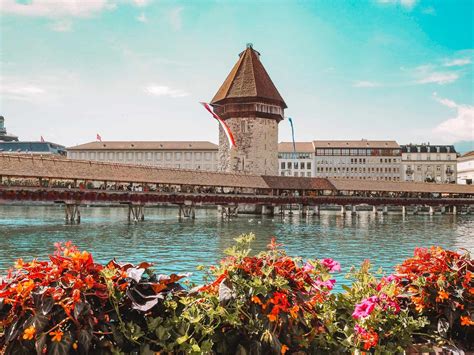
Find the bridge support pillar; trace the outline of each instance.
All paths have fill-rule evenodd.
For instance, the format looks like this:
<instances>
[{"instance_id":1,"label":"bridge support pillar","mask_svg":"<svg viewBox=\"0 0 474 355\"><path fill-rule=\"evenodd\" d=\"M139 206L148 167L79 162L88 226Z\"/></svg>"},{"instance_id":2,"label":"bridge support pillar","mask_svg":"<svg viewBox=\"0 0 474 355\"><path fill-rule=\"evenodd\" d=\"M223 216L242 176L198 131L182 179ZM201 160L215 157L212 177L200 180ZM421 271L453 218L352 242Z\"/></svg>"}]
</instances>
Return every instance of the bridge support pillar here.
<instances>
[{"instance_id":1,"label":"bridge support pillar","mask_svg":"<svg viewBox=\"0 0 474 355\"><path fill-rule=\"evenodd\" d=\"M238 206L237 204L235 205L222 205L220 211L221 209L221 217L224 218L238 217ZM262 207L262 211L263 213L263 209Z\"/></svg>"},{"instance_id":2,"label":"bridge support pillar","mask_svg":"<svg viewBox=\"0 0 474 355\"><path fill-rule=\"evenodd\" d=\"M457 214L457 207L458 206L454 205L452 207L452 214L455 215Z\"/></svg>"},{"instance_id":3,"label":"bridge support pillar","mask_svg":"<svg viewBox=\"0 0 474 355\"><path fill-rule=\"evenodd\" d=\"M274 206L273 209L274 215L281 214L282 214L283 208L282 210L281 206Z\"/></svg>"},{"instance_id":4,"label":"bridge support pillar","mask_svg":"<svg viewBox=\"0 0 474 355\"><path fill-rule=\"evenodd\" d=\"M402 206L402 215L405 216L406 214L406 206Z\"/></svg>"},{"instance_id":5,"label":"bridge support pillar","mask_svg":"<svg viewBox=\"0 0 474 355\"><path fill-rule=\"evenodd\" d=\"M191 202L185 201L185 203L179 205L179 219L181 219L183 217L188 218L195 219L195 205Z\"/></svg>"},{"instance_id":6,"label":"bridge support pillar","mask_svg":"<svg viewBox=\"0 0 474 355\"><path fill-rule=\"evenodd\" d=\"M345 207L343 204L341 207L341 211L340 211L342 216L345 216L346 212Z\"/></svg>"},{"instance_id":7,"label":"bridge support pillar","mask_svg":"<svg viewBox=\"0 0 474 355\"><path fill-rule=\"evenodd\" d=\"M73 224L75 223L80 224L81 219L80 210L79 204L75 203L66 203L64 204L65 208L65 219L66 223L70 223Z\"/></svg>"},{"instance_id":8,"label":"bridge support pillar","mask_svg":"<svg viewBox=\"0 0 474 355\"><path fill-rule=\"evenodd\" d=\"M446 214L446 206L441 206L441 213L442 215Z\"/></svg>"},{"instance_id":9,"label":"bridge support pillar","mask_svg":"<svg viewBox=\"0 0 474 355\"><path fill-rule=\"evenodd\" d=\"M320 207L319 205L315 205L314 208L314 215L319 216L320 216Z\"/></svg>"},{"instance_id":10,"label":"bridge support pillar","mask_svg":"<svg viewBox=\"0 0 474 355\"><path fill-rule=\"evenodd\" d=\"M129 204L128 213L128 222L132 221L136 223L140 221L144 221L145 217L144 216L144 205Z\"/></svg>"},{"instance_id":11,"label":"bridge support pillar","mask_svg":"<svg viewBox=\"0 0 474 355\"><path fill-rule=\"evenodd\" d=\"M308 206L304 205L301 205L301 217L307 217L308 213Z\"/></svg>"},{"instance_id":12,"label":"bridge support pillar","mask_svg":"<svg viewBox=\"0 0 474 355\"><path fill-rule=\"evenodd\" d=\"M413 215L417 215L418 213L418 207L416 204L413 208Z\"/></svg>"},{"instance_id":13,"label":"bridge support pillar","mask_svg":"<svg viewBox=\"0 0 474 355\"><path fill-rule=\"evenodd\" d=\"M372 209L372 213L376 215L378 213L378 209L377 206L374 205Z\"/></svg>"},{"instance_id":14,"label":"bridge support pillar","mask_svg":"<svg viewBox=\"0 0 474 355\"><path fill-rule=\"evenodd\" d=\"M357 207L356 205L352 205L351 208L351 215L357 215Z\"/></svg>"},{"instance_id":15,"label":"bridge support pillar","mask_svg":"<svg viewBox=\"0 0 474 355\"><path fill-rule=\"evenodd\" d=\"M383 208L383 215L387 215L388 213L388 206L384 205Z\"/></svg>"},{"instance_id":16,"label":"bridge support pillar","mask_svg":"<svg viewBox=\"0 0 474 355\"><path fill-rule=\"evenodd\" d=\"M429 215L434 215L435 213L434 207L433 206L429 206Z\"/></svg>"}]
</instances>

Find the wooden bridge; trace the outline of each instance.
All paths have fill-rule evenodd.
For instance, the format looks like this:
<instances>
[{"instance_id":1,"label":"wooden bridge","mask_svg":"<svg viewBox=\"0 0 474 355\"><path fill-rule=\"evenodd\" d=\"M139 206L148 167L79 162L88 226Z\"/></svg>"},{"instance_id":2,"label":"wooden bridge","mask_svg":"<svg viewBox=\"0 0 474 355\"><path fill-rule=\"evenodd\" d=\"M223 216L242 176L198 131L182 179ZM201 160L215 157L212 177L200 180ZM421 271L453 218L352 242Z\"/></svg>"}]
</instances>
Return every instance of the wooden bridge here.
<instances>
[{"instance_id":1,"label":"wooden bridge","mask_svg":"<svg viewBox=\"0 0 474 355\"><path fill-rule=\"evenodd\" d=\"M265 214L281 213L288 206L297 206L303 217L311 213L318 214L320 205L340 205L342 214L346 212L346 206L350 205L350 213L355 213L359 205L373 206L374 212L387 211L388 206L401 206L402 213L406 213L406 207L410 205L414 212L425 206L431 214L438 210L455 213L462 209L468 210L474 203L474 186L467 185L336 179L297 177L261 176L160 168L142 165L133 165L72 160L57 157L13 154L0 154L0 204L10 204L18 201L60 203L65 204L65 217L68 222L80 222L80 204L124 204L129 206L128 218L135 221L144 220L144 206L161 205L179 205L180 217L195 218L195 207L207 205L218 206L223 216L236 215L240 209Z\"/></svg>"}]
</instances>

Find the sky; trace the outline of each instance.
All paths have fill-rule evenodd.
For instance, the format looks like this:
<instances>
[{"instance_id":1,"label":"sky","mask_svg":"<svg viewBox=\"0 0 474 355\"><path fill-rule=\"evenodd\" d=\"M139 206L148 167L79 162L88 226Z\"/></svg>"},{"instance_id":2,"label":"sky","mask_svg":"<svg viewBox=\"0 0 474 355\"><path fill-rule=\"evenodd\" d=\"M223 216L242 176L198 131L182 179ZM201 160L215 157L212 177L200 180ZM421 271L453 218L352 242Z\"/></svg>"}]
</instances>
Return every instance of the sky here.
<instances>
[{"instance_id":1,"label":"sky","mask_svg":"<svg viewBox=\"0 0 474 355\"><path fill-rule=\"evenodd\" d=\"M199 101L210 101L249 42L261 53L261 60L288 106L285 116L294 118L296 140L331 139L393 139L400 143L458 144L465 150L474 149L473 0L426 1L422 0L250 1L80 0L0 0L0 114L5 117L7 130L25 140L46 140L70 146L95 140L98 132L104 140L201 140L218 141L218 123L199 105ZM279 141L291 141L291 130L287 119L279 124Z\"/></svg>"}]
</instances>

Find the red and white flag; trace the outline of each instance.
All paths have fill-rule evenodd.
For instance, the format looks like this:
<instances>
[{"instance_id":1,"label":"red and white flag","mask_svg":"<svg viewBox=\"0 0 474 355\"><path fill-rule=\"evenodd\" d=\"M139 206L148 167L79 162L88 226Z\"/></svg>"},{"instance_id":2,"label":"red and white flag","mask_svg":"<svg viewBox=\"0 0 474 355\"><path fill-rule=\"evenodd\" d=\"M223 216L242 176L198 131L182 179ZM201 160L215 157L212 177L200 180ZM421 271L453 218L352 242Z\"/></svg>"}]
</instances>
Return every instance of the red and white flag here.
<instances>
[{"instance_id":1,"label":"red and white flag","mask_svg":"<svg viewBox=\"0 0 474 355\"><path fill-rule=\"evenodd\" d=\"M45 141L42 135L40 138L40 140L43 144Z\"/></svg>"},{"instance_id":2,"label":"red and white flag","mask_svg":"<svg viewBox=\"0 0 474 355\"><path fill-rule=\"evenodd\" d=\"M232 133L229 127L226 122L215 113L209 104L204 102L200 102L204 107L219 123L223 129L228 139L230 147L232 148L236 146L234 138Z\"/></svg>"},{"instance_id":3,"label":"red and white flag","mask_svg":"<svg viewBox=\"0 0 474 355\"><path fill-rule=\"evenodd\" d=\"M97 132L96 136L96 140L99 140L97 141L102 142L102 138Z\"/></svg>"}]
</instances>

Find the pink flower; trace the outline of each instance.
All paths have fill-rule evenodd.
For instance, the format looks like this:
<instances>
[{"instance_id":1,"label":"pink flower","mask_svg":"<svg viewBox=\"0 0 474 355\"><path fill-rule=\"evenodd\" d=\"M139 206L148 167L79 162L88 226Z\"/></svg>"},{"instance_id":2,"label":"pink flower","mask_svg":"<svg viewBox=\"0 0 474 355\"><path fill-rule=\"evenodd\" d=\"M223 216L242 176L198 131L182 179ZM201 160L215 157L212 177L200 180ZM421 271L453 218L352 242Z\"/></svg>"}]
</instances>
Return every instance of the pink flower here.
<instances>
[{"instance_id":1,"label":"pink flower","mask_svg":"<svg viewBox=\"0 0 474 355\"><path fill-rule=\"evenodd\" d=\"M366 330L357 324L354 326L354 330L357 334L361 335L365 335L367 332Z\"/></svg>"},{"instance_id":2,"label":"pink flower","mask_svg":"<svg viewBox=\"0 0 474 355\"><path fill-rule=\"evenodd\" d=\"M373 311L379 300L377 296L372 296L368 298L363 300L362 301L362 302L356 305L353 313L352 316L354 319L358 319L368 317Z\"/></svg>"},{"instance_id":3,"label":"pink flower","mask_svg":"<svg viewBox=\"0 0 474 355\"><path fill-rule=\"evenodd\" d=\"M321 260L321 264L325 266L328 270L330 272L337 272L341 271L341 268L340 263L337 262L332 259L328 258Z\"/></svg>"},{"instance_id":4,"label":"pink flower","mask_svg":"<svg viewBox=\"0 0 474 355\"><path fill-rule=\"evenodd\" d=\"M303 272L308 272L314 269L314 267L311 263L307 262L306 262L303 267Z\"/></svg>"}]
</instances>

